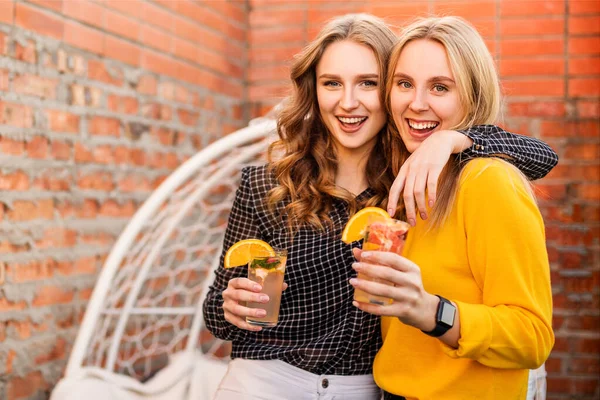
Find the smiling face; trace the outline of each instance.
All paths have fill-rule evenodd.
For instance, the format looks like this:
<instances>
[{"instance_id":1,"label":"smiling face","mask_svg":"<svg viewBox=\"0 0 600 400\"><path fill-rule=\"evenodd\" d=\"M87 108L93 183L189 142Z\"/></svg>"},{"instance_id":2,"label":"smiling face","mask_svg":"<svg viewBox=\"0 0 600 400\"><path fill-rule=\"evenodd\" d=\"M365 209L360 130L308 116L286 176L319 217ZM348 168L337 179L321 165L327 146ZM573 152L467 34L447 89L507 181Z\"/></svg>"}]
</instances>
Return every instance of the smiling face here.
<instances>
[{"instance_id":1,"label":"smiling face","mask_svg":"<svg viewBox=\"0 0 600 400\"><path fill-rule=\"evenodd\" d=\"M378 134L387 122L386 113L381 101L380 95L381 75L375 55L369 47L349 40L342 40L330 44L325 50L316 68L316 76L317 96L321 118L332 136L336 147L338 159L345 157L362 157L370 153L376 142Z\"/></svg>"},{"instance_id":2,"label":"smiling face","mask_svg":"<svg viewBox=\"0 0 600 400\"><path fill-rule=\"evenodd\" d=\"M424 140L436 131L454 128L462 120L464 113L457 85L444 46L437 41L425 39L417 39L407 43L401 51L394 74L392 88L390 94L390 107L394 122L408 151L413 153Z\"/></svg>"}]
</instances>

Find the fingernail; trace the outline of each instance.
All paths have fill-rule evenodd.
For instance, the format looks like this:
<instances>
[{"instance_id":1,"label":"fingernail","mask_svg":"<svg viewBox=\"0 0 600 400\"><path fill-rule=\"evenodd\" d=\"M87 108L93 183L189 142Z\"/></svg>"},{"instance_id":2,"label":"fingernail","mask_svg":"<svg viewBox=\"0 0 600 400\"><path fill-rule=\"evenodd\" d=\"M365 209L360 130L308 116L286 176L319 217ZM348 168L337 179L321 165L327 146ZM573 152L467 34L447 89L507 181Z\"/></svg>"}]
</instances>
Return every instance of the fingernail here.
<instances>
[{"instance_id":1,"label":"fingernail","mask_svg":"<svg viewBox=\"0 0 600 400\"><path fill-rule=\"evenodd\" d=\"M409 219L408 220L408 221L411 226L415 226L416 224L415 219L411 218Z\"/></svg>"},{"instance_id":2,"label":"fingernail","mask_svg":"<svg viewBox=\"0 0 600 400\"><path fill-rule=\"evenodd\" d=\"M352 285L356 285L358 283L357 279L353 278L352 277L349 281L350 284Z\"/></svg>"},{"instance_id":3,"label":"fingernail","mask_svg":"<svg viewBox=\"0 0 600 400\"><path fill-rule=\"evenodd\" d=\"M388 209L387 211L390 216L392 216L394 213L394 209L392 208L388 208Z\"/></svg>"},{"instance_id":4,"label":"fingernail","mask_svg":"<svg viewBox=\"0 0 600 400\"><path fill-rule=\"evenodd\" d=\"M257 311L256 314L257 317L262 317L266 316L266 311L261 309Z\"/></svg>"},{"instance_id":5,"label":"fingernail","mask_svg":"<svg viewBox=\"0 0 600 400\"><path fill-rule=\"evenodd\" d=\"M423 211L420 215L422 220L426 220L427 218L427 214L424 212Z\"/></svg>"},{"instance_id":6,"label":"fingernail","mask_svg":"<svg viewBox=\"0 0 600 400\"><path fill-rule=\"evenodd\" d=\"M261 286L257 284L258 285L254 285L253 288L253 290L257 291L261 291L262 287Z\"/></svg>"},{"instance_id":7,"label":"fingernail","mask_svg":"<svg viewBox=\"0 0 600 400\"><path fill-rule=\"evenodd\" d=\"M259 298L260 302L261 302L265 303L269 301L269 299L268 295L261 295Z\"/></svg>"},{"instance_id":8,"label":"fingernail","mask_svg":"<svg viewBox=\"0 0 600 400\"><path fill-rule=\"evenodd\" d=\"M372 253L368 251L363 251L361 255L361 259L369 259L371 257Z\"/></svg>"},{"instance_id":9,"label":"fingernail","mask_svg":"<svg viewBox=\"0 0 600 400\"><path fill-rule=\"evenodd\" d=\"M354 301L352 303L353 306L358 307L359 306L358 302Z\"/></svg>"},{"instance_id":10,"label":"fingernail","mask_svg":"<svg viewBox=\"0 0 600 400\"><path fill-rule=\"evenodd\" d=\"M352 266L353 269L357 270L357 271L361 269L361 265L358 263L353 263Z\"/></svg>"},{"instance_id":11,"label":"fingernail","mask_svg":"<svg viewBox=\"0 0 600 400\"><path fill-rule=\"evenodd\" d=\"M429 200L428 205L429 203L429 207L433 207L434 205L434 201L433 200Z\"/></svg>"}]
</instances>

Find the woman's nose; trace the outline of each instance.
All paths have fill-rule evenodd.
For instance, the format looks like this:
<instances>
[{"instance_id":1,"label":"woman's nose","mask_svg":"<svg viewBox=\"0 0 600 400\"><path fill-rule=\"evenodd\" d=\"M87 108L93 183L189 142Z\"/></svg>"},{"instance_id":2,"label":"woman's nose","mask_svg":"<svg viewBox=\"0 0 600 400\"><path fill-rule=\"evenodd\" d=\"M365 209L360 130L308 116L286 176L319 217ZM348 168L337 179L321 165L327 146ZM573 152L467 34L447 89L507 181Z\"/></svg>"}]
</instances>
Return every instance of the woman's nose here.
<instances>
[{"instance_id":1,"label":"woman's nose","mask_svg":"<svg viewBox=\"0 0 600 400\"><path fill-rule=\"evenodd\" d=\"M341 107L346 110L350 110L358 107L358 99L353 89L349 88L345 89L344 90L340 104Z\"/></svg>"},{"instance_id":2,"label":"woman's nose","mask_svg":"<svg viewBox=\"0 0 600 400\"><path fill-rule=\"evenodd\" d=\"M428 103L427 94L422 92L423 91L416 91L413 93L415 93L410 105L411 110L415 111L416 112L420 112L428 110L429 106Z\"/></svg>"}]
</instances>

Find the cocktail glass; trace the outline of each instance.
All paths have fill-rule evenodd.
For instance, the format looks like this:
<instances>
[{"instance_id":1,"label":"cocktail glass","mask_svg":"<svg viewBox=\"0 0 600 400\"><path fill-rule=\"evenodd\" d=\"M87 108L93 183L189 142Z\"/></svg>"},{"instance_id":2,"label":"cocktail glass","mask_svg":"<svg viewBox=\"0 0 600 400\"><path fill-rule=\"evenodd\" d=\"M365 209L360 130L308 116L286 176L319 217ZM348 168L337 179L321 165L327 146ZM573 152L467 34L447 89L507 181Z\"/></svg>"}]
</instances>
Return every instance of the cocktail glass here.
<instances>
[{"instance_id":1,"label":"cocktail glass","mask_svg":"<svg viewBox=\"0 0 600 400\"><path fill-rule=\"evenodd\" d=\"M264 327L275 327L278 321L282 291L285 270L287 258L287 250L275 249L275 255L266 257L254 257L248 264L248 278L252 281L260 284L263 287L261 293L269 295L269 301L265 303L248 302L246 307L264 309L267 314L263 317L246 317L246 321L252 325Z\"/></svg>"},{"instance_id":2,"label":"cocktail glass","mask_svg":"<svg viewBox=\"0 0 600 400\"><path fill-rule=\"evenodd\" d=\"M406 235L411 226L406 222L388 218L371 218L365 233L362 247L363 251L383 251L392 252L401 255L405 243ZM393 299L369 294L360 289L356 288L354 295L354 300L361 302L381 305L390 304ZM369 277L364 274L359 272L357 278L378 283L391 284L383 279Z\"/></svg>"}]
</instances>

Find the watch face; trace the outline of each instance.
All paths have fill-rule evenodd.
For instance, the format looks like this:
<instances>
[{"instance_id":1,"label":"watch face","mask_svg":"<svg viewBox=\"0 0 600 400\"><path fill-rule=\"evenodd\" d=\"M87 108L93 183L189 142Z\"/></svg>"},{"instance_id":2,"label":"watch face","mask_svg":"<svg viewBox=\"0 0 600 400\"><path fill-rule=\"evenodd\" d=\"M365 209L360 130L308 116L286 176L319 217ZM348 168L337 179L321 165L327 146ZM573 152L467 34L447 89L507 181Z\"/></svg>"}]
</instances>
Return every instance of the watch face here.
<instances>
[{"instance_id":1,"label":"watch face","mask_svg":"<svg viewBox=\"0 0 600 400\"><path fill-rule=\"evenodd\" d=\"M442 308L442 312L440 317L440 321L448 326L452 327L454 323L454 321L456 309L452 304L444 303Z\"/></svg>"}]
</instances>

